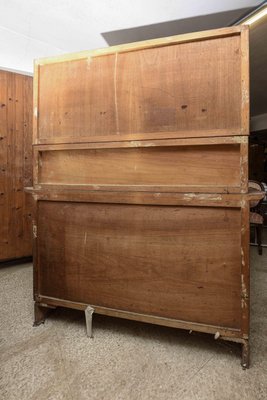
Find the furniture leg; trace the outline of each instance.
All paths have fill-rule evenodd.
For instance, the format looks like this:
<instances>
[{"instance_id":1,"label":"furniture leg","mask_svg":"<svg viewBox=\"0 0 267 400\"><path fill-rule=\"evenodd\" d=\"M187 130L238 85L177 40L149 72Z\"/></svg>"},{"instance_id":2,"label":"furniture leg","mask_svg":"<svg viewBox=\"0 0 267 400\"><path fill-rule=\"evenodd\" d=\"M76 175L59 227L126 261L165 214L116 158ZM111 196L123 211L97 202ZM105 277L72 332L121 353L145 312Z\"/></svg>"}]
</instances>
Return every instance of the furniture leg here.
<instances>
[{"instance_id":1,"label":"furniture leg","mask_svg":"<svg viewBox=\"0 0 267 400\"><path fill-rule=\"evenodd\" d=\"M250 351L249 340L245 340L245 341L242 345L242 359L241 364L243 369L248 369L250 364Z\"/></svg>"},{"instance_id":2,"label":"furniture leg","mask_svg":"<svg viewBox=\"0 0 267 400\"><path fill-rule=\"evenodd\" d=\"M86 327L87 331L87 336L91 338L93 337L92 332L92 317L94 310L92 307L88 306L85 310Z\"/></svg>"},{"instance_id":3,"label":"furniture leg","mask_svg":"<svg viewBox=\"0 0 267 400\"><path fill-rule=\"evenodd\" d=\"M259 255L262 255L262 225L258 225L260 226L256 226L257 237L258 251Z\"/></svg>"},{"instance_id":4,"label":"furniture leg","mask_svg":"<svg viewBox=\"0 0 267 400\"><path fill-rule=\"evenodd\" d=\"M39 303L35 302L34 307L34 322L33 326L38 326L43 323L45 322L46 317L50 310L50 308L49 307L41 306Z\"/></svg>"}]
</instances>

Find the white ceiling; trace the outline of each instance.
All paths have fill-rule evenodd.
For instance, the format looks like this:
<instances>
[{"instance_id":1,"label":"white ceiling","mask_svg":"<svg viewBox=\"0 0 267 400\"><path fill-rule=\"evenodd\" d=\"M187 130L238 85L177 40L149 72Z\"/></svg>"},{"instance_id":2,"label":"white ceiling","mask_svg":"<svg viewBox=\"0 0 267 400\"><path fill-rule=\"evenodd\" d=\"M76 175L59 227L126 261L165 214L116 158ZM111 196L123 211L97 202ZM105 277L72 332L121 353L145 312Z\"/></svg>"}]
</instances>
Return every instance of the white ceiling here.
<instances>
[{"instance_id":1,"label":"white ceiling","mask_svg":"<svg viewBox=\"0 0 267 400\"><path fill-rule=\"evenodd\" d=\"M189 18L210 14L256 6L261 3L261 0L193 0L189 1L179 0L93 0L0 0L0 67L10 69L32 73L33 59L41 57L50 56L63 53L108 46L101 33L164 22Z\"/></svg>"}]
</instances>

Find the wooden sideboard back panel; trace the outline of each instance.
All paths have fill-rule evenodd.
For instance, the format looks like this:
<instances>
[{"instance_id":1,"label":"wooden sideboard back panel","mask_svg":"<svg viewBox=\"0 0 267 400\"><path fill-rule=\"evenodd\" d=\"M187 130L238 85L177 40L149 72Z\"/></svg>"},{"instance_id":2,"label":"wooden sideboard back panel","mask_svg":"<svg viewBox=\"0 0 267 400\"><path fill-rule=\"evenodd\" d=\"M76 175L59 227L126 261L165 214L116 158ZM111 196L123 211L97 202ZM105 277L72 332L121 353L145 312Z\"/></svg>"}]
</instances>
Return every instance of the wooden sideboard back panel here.
<instances>
[{"instance_id":1,"label":"wooden sideboard back panel","mask_svg":"<svg viewBox=\"0 0 267 400\"><path fill-rule=\"evenodd\" d=\"M99 313L211 333L243 343L247 350L249 329L249 199L248 182L249 87L248 76L248 27L235 27L195 33L61 56L37 61L35 65L34 90L34 183L32 191L35 201L34 239L35 263L34 291L36 304L35 322L39 323L46 310L44 305L69 307L83 309L90 305Z\"/></svg>"},{"instance_id":2,"label":"wooden sideboard back panel","mask_svg":"<svg viewBox=\"0 0 267 400\"><path fill-rule=\"evenodd\" d=\"M38 209L38 260L40 272L39 294L47 296L152 315L240 329L241 323L240 305L241 223L240 208L139 205L104 204L40 201Z\"/></svg>"},{"instance_id":3,"label":"wooden sideboard back panel","mask_svg":"<svg viewBox=\"0 0 267 400\"><path fill-rule=\"evenodd\" d=\"M39 152L39 167L38 184L69 185L95 185L99 189L110 185L129 188L133 186L140 190L150 190L154 187L160 187L174 191L190 191L194 186L196 191L231 192L240 192L241 188L240 147L239 143L203 145L195 145L179 146L178 142L176 146L154 146L149 143L145 147L82 149L48 150Z\"/></svg>"},{"instance_id":4,"label":"wooden sideboard back panel","mask_svg":"<svg viewBox=\"0 0 267 400\"><path fill-rule=\"evenodd\" d=\"M172 135L176 137L217 136L247 134L241 110L247 101L246 83L242 76L246 53L242 53L241 33L233 29L233 32L217 37L214 30L212 37L179 43L179 37L167 39L157 46L125 51L119 46L100 53L92 52L80 59L71 58L63 62L41 62L36 65L36 76L38 88L38 95L35 100L35 114L38 118L36 143L93 141L102 140L118 140L139 136L144 139L166 137Z\"/></svg>"}]
</instances>

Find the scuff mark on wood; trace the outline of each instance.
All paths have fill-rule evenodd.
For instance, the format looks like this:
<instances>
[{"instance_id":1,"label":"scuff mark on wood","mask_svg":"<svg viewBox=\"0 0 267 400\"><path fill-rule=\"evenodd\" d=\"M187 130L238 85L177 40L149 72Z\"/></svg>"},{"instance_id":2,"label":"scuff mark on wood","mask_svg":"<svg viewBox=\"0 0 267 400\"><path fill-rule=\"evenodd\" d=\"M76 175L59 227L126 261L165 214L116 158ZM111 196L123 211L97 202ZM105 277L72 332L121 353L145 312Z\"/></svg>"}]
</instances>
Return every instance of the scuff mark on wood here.
<instances>
[{"instance_id":1,"label":"scuff mark on wood","mask_svg":"<svg viewBox=\"0 0 267 400\"><path fill-rule=\"evenodd\" d=\"M84 239L84 245L86 245L87 239L87 232L85 232Z\"/></svg>"},{"instance_id":2,"label":"scuff mark on wood","mask_svg":"<svg viewBox=\"0 0 267 400\"><path fill-rule=\"evenodd\" d=\"M232 137L231 138L232 142L235 143L241 143L239 144L243 143L247 144L248 142L248 137L246 136L234 136Z\"/></svg>"},{"instance_id":3,"label":"scuff mark on wood","mask_svg":"<svg viewBox=\"0 0 267 400\"><path fill-rule=\"evenodd\" d=\"M241 246L241 260L242 266L245 266L245 258L243 249ZM242 275L241 278L242 279L245 277Z\"/></svg>"},{"instance_id":4,"label":"scuff mark on wood","mask_svg":"<svg viewBox=\"0 0 267 400\"><path fill-rule=\"evenodd\" d=\"M241 274L241 305L242 309L244 309L248 307L248 298L249 298L247 289L244 278L244 274ZM242 264L244 267L244 259L242 256ZM241 248L241 255L243 254L243 250Z\"/></svg>"},{"instance_id":5,"label":"scuff mark on wood","mask_svg":"<svg viewBox=\"0 0 267 400\"><path fill-rule=\"evenodd\" d=\"M145 143L147 142L135 141L131 141L130 143L131 147L152 147L156 146L156 144L151 142Z\"/></svg>"},{"instance_id":6,"label":"scuff mark on wood","mask_svg":"<svg viewBox=\"0 0 267 400\"><path fill-rule=\"evenodd\" d=\"M240 202L240 207L242 208L246 208L246 204L247 204L246 200L242 199Z\"/></svg>"},{"instance_id":7,"label":"scuff mark on wood","mask_svg":"<svg viewBox=\"0 0 267 400\"><path fill-rule=\"evenodd\" d=\"M34 223L33 225L33 237L36 238L37 238L37 227Z\"/></svg>"},{"instance_id":8,"label":"scuff mark on wood","mask_svg":"<svg viewBox=\"0 0 267 400\"><path fill-rule=\"evenodd\" d=\"M201 195L193 193L185 193L183 197L184 200L188 200L189 201L197 199L198 200L203 200L203 201L207 200L216 201L220 201L222 200L222 196L214 196L205 194Z\"/></svg>"}]
</instances>

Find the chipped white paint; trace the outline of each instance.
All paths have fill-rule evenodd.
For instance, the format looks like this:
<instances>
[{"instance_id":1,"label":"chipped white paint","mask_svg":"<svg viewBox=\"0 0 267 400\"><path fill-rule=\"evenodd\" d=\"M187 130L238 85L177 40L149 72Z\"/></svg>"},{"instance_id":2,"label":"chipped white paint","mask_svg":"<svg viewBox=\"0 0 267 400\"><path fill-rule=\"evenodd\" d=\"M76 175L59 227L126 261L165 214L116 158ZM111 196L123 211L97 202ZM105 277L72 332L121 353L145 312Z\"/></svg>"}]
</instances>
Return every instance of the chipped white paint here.
<instances>
[{"instance_id":1,"label":"chipped white paint","mask_svg":"<svg viewBox=\"0 0 267 400\"><path fill-rule=\"evenodd\" d=\"M242 247L241 248L241 262L242 266L245 266L245 262L244 251ZM243 278L243 275L242 276Z\"/></svg>"},{"instance_id":2,"label":"chipped white paint","mask_svg":"<svg viewBox=\"0 0 267 400\"><path fill-rule=\"evenodd\" d=\"M37 238L37 227L34 223L33 225L33 237L36 238Z\"/></svg>"},{"instance_id":3,"label":"chipped white paint","mask_svg":"<svg viewBox=\"0 0 267 400\"><path fill-rule=\"evenodd\" d=\"M244 279L244 275L242 273L241 275L241 306L243 309L248 307L247 300L248 302L248 293Z\"/></svg>"},{"instance_id":4,"label":"chipped white paint","mask_svg":"<svg viewBox=\"0 0 267 400\"><path fill-rule=\"evenodd\" d=\"M247 205L247 201L243 199L240 201L240 207L244 209L245 209Z\"/></svg>"},{"instance_id":5,"label":"chipped white paint","mask_svg":"<svg viewBox=\"0 0 267 400\"><path fill-rule=\"evenodd\" d=\"M141 146L141 142L139 141L131 141L130 144L132 147L140 147Z\"/></svg>"},{"instance_id":6,"label":"chipped white paint","mask_svg":"<svg viewBox=\"0 0 267 400\"><path fill-rule=\"evenodd\" d=\"M241 274L241 283L242 293L244 289L245 291L246 289L244 282L244 274ZM241 248L241 256L243 254L243 250Z\"/></svg>"},{"instance_id":7,"label":"chipped white paint","mask_svg":"<svg viewBox=\"0 0 267 400\"><path fill-rule=\"evenodd\" d=\"M247 144L248 142L248 137L246 136L233 136L232 138L232 142L235 143L242 143Z\"/></svg>"},{"instance_id":8,"label":"chipped white paint","mask_svg":"<svg viewBox=\"0 0 267 400\"><path fill-rule=\"evenodd\" d=\"M220 335L221 334L217 331L215 334L214 339L215 337L215 340L219 339Z\"/></svg>"},{"instance_id":9,"label":"chipped white paint","mask_svg":"<svg viewBox=\"0 0 267 400\"><path fill-rule=\"evenodd\" d=\"M246 286L244 282L244 277L242 273L241 278L241 285L242 289L241 294L241 305L242 309L248 308L248 298L249 300L248 292ZM246 318L246 316L243 316L243 318Z\"/></svg>"},{"instance_id":10,"label":"chipped white paint","mask_svg":"<svg viewBox=\"0 0 267 400\"><path fill-rule=\"evenodd\" d=\"M148 142L150 143L144 143L143 142L142 147L152 147L157 145L154 143Z\"/></svg>"},{"instance_id":11,"label":"chipped white paint","mask_svg":"<svg viewBox=\"0 0 267 400\"><path fill-rule=\"evenodd\" d=\"M134 141L133 141L130 142L130 147L151 147L156 146L156 144L151 142Z\"/></svg>"},{"instance_id":12,"label":"chipped white paint","mask_svg":"<svg viewBox=\"0 0 267 400\"><path fill-rule=\"evenodd\" d=\"M185 200L189 201L197 199L197 200L201 200L206 201L206 200L215 201L220 201L222 200L222 196L215 196L204 194L206 195L199 195L192 193L187 193L183 195L183 200Z\"/></svg>"},{"instance_id":13,"label":"chipped white paint","mask_svg":"<svg viewBox=\"0 0 267 400\"><path fill-rule=\"evenodd\" d=\"M183 198L186 200L187 199L195 199L196 197L197 196L193 193L186 193L188 194L184 194Z\"/></svg>"},{"instance_id":14,"label":"chipped white paint","mask_svg":"<svg viewBox=\"0 0 267 400\"><path fill-rule=\"evenodd\" d=\"M247 302L243 297L241 300L241 307L242 309L246 309L248 306Z\"/></svg>"}]
</instances>

